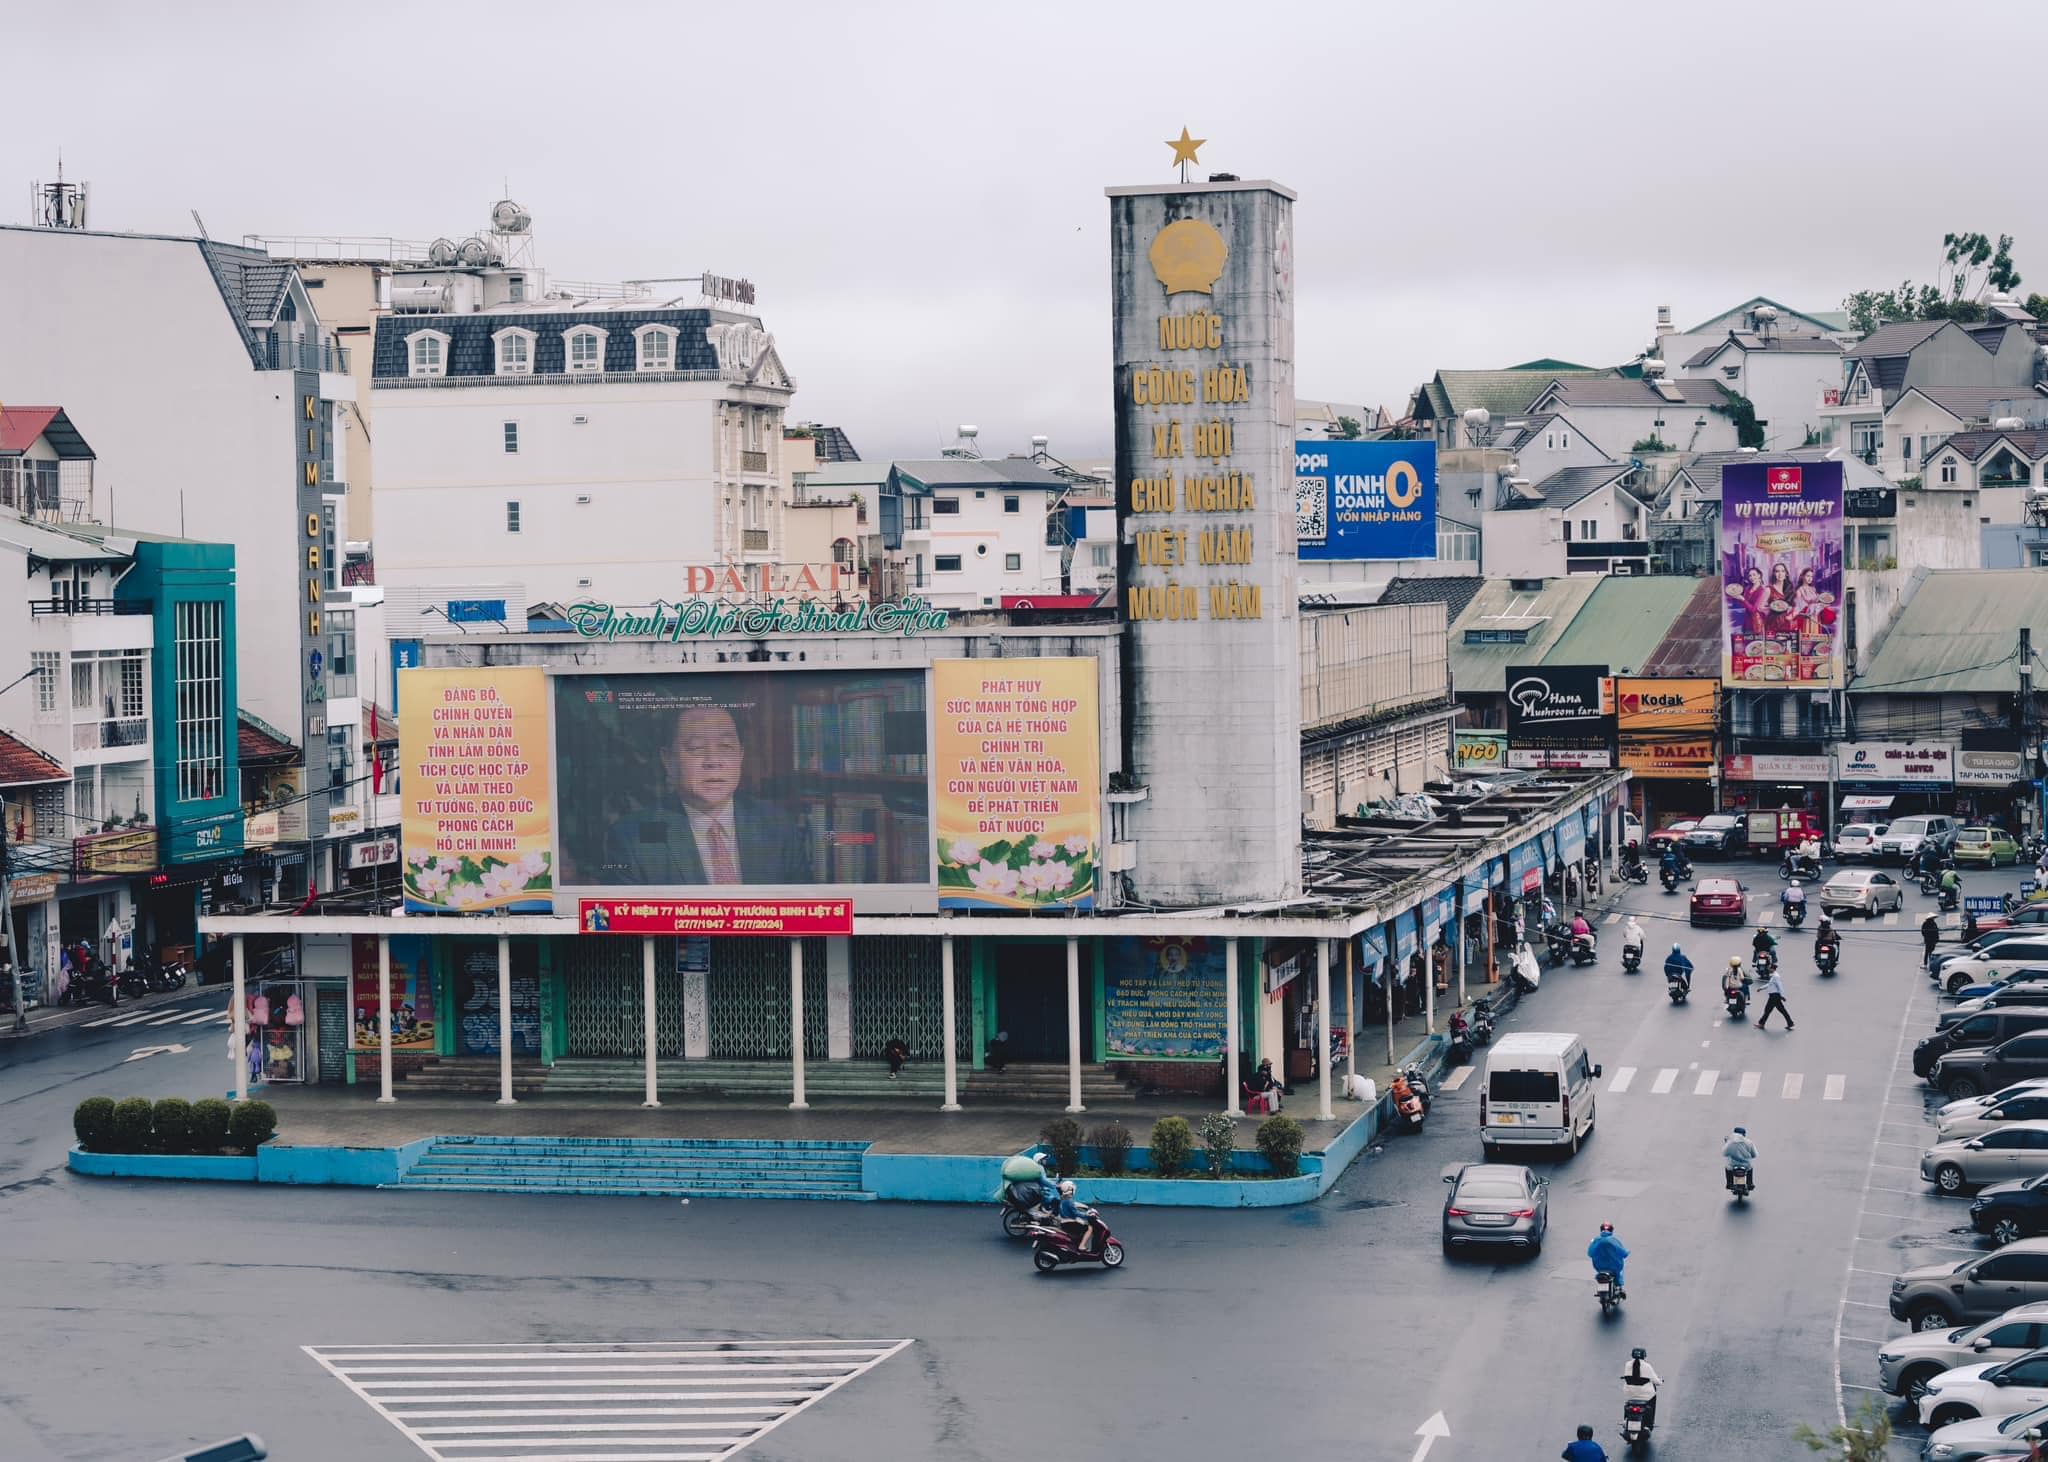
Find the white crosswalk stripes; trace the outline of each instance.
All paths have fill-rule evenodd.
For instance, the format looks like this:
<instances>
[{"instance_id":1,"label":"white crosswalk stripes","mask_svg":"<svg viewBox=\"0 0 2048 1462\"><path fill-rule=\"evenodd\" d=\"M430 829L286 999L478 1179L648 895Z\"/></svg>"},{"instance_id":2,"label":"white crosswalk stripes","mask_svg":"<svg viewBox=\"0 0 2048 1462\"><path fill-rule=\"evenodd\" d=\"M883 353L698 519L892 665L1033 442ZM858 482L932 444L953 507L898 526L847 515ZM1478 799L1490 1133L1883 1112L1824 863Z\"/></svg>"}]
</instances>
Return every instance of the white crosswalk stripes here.
<instances>
[{"instance_id":1,"label":"white crosswalk stripes","mask_svg":"<svg viewBox=\"0 0 2048 1462\"><path fill-rule=\"evenodd\" d=\"M199 1008L188 1005L181 1005L174 1008L158 1006L140 1010L121 1009L104 1016L79 1023L79 1029L118 1028L145 1025L197 1024L212 1020L227 1021L231 1016L217 1007Z\"/></svg>"},{"instance_id":2,"label":"white crosswalk stripes","mask_svg":"<svg viewBox=\"0 0 2048 1462\"><path fill-rule=\"evenodd\" d=\"M1627 1091L1636 1073L1636 1068L1632 1066L1626 1066L1618 1068L1608 1088L1609 1093L1623 1093Z\"/></svg>"},{"instance_id":3,"label":"white crosswalk stripes","mask_svg":"<svg viewBox=\"0 0 2048 1462\"><path fill-rule=\"evenodd\" d=\"M1883 916L1882 921L1882 926L1888 928L1897 927L1900 922L1900 914L1896 910Z\"/></svg>"},{"instance_id":4,"label":"white crosswalk stripes","mask_svg":"<svg viewBox=\"0 0 2048 1462\"><path fill-rule=\"evenodd\" d=\"M1757 1096L1761 1077L1761 1073L1752 1071L1742 1073L1738 1089L1738 1096L1742 1098L1753 1098Z\"/></svg>"},{"instance_id":5,"label":"white crosswalk stripes","mask_svg":"<svg viewBox=\"0 0 2048 1462\"><path fill-rule=\"evenodd\" d=\"M518 1458L558 1462L717 1462L741 1452L770 1430L911 1345L912 1340L734 1340L717 1341L304 1347L306 1352L436 1462L514 1462Z\"/></svg>"},{"instance_id":6,"label":"white crosswalk stripes","mask_svg":"<svg viewBox=\"0 0 2048 1462\"><path fill-rule=\"evenodd\" d=\"M1801 1094L1803 1087L1803 1073L1789 1073L1784 1077L1781 1095L1785 1100L1797 1100Z\"/></svg>"},{"instance_id":7,"label":"white crosswalk stripes","mask_svg":"<svg viewBox=\"0 0 2048 1462\"><path fill-rule=\"evenodd\" d=\"M1826 1101L1839 1101L1843 1099L1845 1083L1845 1077L1838 1075L1828 1075L1825 1081L1822 1099Z\"/></svg>"},{"instance_id":8,"label":"white crosswalk stripes","mask_svg":"<svg viewBox=\"0 0 2048 1462\"><path fill-rule=\"evenodd\" d=\"M1459 1067L1440 1083L1440 1090L1445 1091L1455 1091L1461 1088L1472 1076L1476 1068L1468 1065Z\"/></svg>"},{"instance_id":9,"label":"white crosswalk stripes","mask_svg":"<svg viewBox=\"0 0 2048 1462\"><path fill-rule=\"evenodd\" d=\"M1733 1095L1740 1099L1756 1100L1762 1095L1766 1074L1758 1071L1742 1071L1732 1084L1722 1082L1723 1072L1718 1069L1702 1069L1689 1073L1678 1068L1659 1068L1645 1092L1634 1086L1640 1069L1631 1065L1614 1068L1605 1087L1605 1094L1619 1096L1634 1094L1655 1097L1673 1095L1682 1076L1690 1075L1689 1094L1700 1098ZM1781 1100L1800 1101L1805 1091L1805 1074L1794 1072L1772 1077L1780 1082L1777 1093ZM1835 1102L1845 1101L1847 1081L1846 1074L1826 1074L1821 1089L1821 1100ZM1446 1082L1446 1091L1461 1083Z\"/></svg>"},{"instance_id":10,"label":"white crosswalk stripes","mask_svg":"<svg viewBox=\"0 0 2048 1462\"><path fill-rule=\"evenodd\" d=\"M1664 1068L1659 1072L1650 1089L1653 1095L1666 1095L1672 1090L1678 1075L1678 1068Z\"/></svg>"},{"instance_id":11,"label":"white crosswalk stripes","mask_svg":"<svg viewBox=\"0 0 2048 1462\"><path fill-rule=\"evenodd\" d=\"M1694 1096L1707 1096L1712 1095L1719 1074L1717 1070L1709 1069L1700 1072L1694 1087Z\"/></svg>"}]
</instances>

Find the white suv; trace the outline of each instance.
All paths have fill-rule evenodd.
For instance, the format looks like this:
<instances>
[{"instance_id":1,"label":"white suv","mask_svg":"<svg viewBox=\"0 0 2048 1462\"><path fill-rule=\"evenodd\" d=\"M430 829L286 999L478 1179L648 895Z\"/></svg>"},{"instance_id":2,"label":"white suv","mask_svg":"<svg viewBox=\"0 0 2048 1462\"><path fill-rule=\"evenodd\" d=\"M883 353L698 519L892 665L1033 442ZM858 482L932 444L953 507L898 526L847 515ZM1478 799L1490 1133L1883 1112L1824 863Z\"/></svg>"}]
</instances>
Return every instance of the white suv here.
<instances>
[{"instance_id":1,"label":"white suv","mask_svg":"<svg viewBox=\"0 0 2048 1462\"><path fill-rule=\"evenodd\" d=\"M1951 817L1940 815L1919 815L1896 819L1889 824L1877 843L1877 855L1903 861L1911 858L1918 852L1923 841L1931 840L1945 850L1952 844L1958 826Z\"/></svg>"}]
</instances>

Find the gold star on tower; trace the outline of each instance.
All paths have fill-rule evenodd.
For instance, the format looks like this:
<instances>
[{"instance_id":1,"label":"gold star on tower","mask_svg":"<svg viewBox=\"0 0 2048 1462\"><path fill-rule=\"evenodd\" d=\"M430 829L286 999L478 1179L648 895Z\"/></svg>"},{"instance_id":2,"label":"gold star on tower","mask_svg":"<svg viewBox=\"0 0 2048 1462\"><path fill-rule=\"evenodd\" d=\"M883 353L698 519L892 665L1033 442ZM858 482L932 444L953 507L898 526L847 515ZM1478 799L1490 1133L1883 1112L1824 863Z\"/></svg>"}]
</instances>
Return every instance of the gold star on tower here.
<instances>
[{"instance_id":1,"label":"gold star on tower","mask_svg":"<svg viewBox=\"0 0 2048 1462\"><path fill-rule=\"evenodd\" d=\"M1193 139L1185 125L1178 140L1168 139L1166 144L1174 150L1173 164L1182 167L1182 180L1186 181L1186 167L1198 163L1197 152L1200 147L1206 144L1207 139Z\"/></svg>"}]
</instances>

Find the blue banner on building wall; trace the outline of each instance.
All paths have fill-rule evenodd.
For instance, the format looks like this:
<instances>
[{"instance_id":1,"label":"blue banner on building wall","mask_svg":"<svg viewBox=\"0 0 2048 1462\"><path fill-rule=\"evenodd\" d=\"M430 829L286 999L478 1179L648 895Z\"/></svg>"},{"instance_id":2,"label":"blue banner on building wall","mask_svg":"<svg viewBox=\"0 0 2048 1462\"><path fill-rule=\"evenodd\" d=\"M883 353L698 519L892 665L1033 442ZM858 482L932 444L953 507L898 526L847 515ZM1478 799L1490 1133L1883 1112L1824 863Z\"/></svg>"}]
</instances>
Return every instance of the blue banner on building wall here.
<instances>
[{"instance_id":1,"label":"blue banner on building wall","mask_svg":"<svg viewBox=\"0 0 2048 1462\"><path fill-rule=\"evenodd\" d=\"M1353 560L1436 559L1437 468L1435 443L1428 441L1348 441L1318 440L1296 442L1296 521L1300 560Z\"/></svg>"},{"instance_id":2,"label":"blue banner on building wall","mask_svg":"<svg viewBox=\"0 0 2048 1462\"><path fill-rule=\"evenodd\" d=\"M1104 972L1105 1039L1108 1058L1177 1059L1214 1059L1222 1054L1226 1020L1225 995L1228 957L1223 939L1164 937L1119 937L1106 941Z\"/></svg>"}]
</instances>

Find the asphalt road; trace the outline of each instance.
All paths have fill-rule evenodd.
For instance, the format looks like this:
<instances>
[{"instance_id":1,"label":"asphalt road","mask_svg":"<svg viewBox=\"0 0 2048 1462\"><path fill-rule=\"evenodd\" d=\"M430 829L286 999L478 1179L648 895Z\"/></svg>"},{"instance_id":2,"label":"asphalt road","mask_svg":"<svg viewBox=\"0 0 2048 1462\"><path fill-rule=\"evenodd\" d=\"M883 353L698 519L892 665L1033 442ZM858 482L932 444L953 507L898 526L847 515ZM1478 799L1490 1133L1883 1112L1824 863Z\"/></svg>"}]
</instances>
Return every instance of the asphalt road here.
<instances>
[{"instance_id":1,"label":"asphalt road","mask_svg":"<svg viewBox=\"0 0 2048 1462\"><path fill-rule=\"evenodd\" d=\"M423 1451L308 1349L746 1341L764 1350L830 1339L884 1358L752 1442L745 1460L1318 1457L1413 1462L1419 1425L1441 1410L1449 1427L1428 1462L1553 1457L1581 1419L1614 1442L1622 1362L1641 1343L1668 1381L1654 1453L1661 1458L1795 1457L1791 1427L1835 1420L1838 1382L1867 1385L1876 1342L1897 1328L1876 1309L1891 1271L1956 1245L1960 1208L1924 1196L1910 1169L1921 1097L1894 1063L1933 1017L1918 961L1917 894L1897 928L1851 926L1841 976L1817 979L1807 936L1794 936L1786 966L1796 1032L1728 1024L1710 975L1752 932L1688 931L1654 883L1626 901L1652 918L1650 973L1619 972L1619 926L1604 926L1601 965L1552 973L1506 1028L1578 1030L1603 1068L1596 1134L1575 1159L1538 1164L1552 1176L1552 1241L1537 1261L1443 1260L1436 1241L1444 1166L1478 1158L1475 1081L1441 1094L1426 1130L1366 1156L1320 1204L1272 1212L1111 1211L1132 1256L1125 1270L1036 1276L986 1208L503 1197L79 1180L62 1171L72 1105L86 1094L203 1095L219 1089L226 1048L219 1024L65 1029L0 1047L0 1107L9 1119L0 1170L0 1280L15 1337L0 1394L0 1457L143 1460L247 1429L283 1459L409 1459ZM1625 1313L1603 1322L1582 1250L1605 1217L1633 1251ZM1720 1189L1719 1141L1740 1120L1761 1147L1759 1196L1735 1210ZM1654 969L1674 933L1700 967L1702 988L1686 1007L1670 1006ZM617 1450L448 1446L450 1456L668 1457L622 1439ZM1760 908L1779 888L1771 868L1742 865ZM157 1003L198 1011L221 996L190 992ZM177 1041L194 1049L127 1060L134 1048Z\"/></svg>"}]
</instances>

